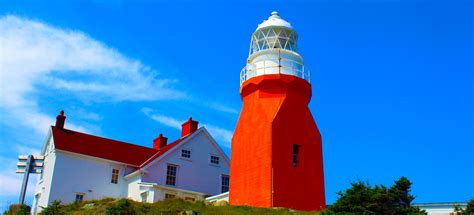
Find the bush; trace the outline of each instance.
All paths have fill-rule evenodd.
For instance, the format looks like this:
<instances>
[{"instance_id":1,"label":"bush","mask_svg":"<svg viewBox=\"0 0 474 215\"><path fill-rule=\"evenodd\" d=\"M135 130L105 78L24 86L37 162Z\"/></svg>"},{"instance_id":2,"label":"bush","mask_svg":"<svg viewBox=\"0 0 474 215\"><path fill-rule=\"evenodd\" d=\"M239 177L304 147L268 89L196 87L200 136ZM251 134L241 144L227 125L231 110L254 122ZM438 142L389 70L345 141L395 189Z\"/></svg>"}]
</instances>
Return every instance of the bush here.
<instances>
[{"instance_id":1,"label":"bush","mask_svg":"<svg viewBox=\"0 0 474 215\"><path fill-rule=\"evenodd\" d=\"M10 204L8 211L5 211L4 215L29 215L31 210L30 206L23 204L12 204L11 206Z\"/></svg>"},{"instance_id":2,"label":"bush","mask_svg":"<svg viewBox=\"0 0 474 215\"><path fill-rule=\"evenodd\" d=\"M105 209L105 214L116 215L130 215L135 214L134 208L131 203L130 200L126 199L121 199L117 201L117 203L110 206Z\"/></svg>"},{"instance_id":3,"label":"bush","mask_svg":"<svg viewBox=\"0 0 474 215\"><path fill-rule=\"evenodd\" d=\"M53 202L41 211L41 214L48 215L61 215L65 213L61 211L61 210L63 206L61 205L61 201L55 200Z\"/></svg>"}]
</instances>

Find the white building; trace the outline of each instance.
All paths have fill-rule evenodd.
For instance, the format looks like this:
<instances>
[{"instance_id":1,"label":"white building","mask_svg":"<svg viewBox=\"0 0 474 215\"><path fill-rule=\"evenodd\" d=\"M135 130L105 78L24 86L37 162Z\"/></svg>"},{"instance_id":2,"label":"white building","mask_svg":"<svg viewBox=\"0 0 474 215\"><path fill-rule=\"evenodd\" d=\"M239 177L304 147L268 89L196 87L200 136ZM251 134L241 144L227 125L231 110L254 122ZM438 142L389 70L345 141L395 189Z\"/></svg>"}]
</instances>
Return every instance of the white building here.
<instances>
[{"instance_id":1,"label":"white building","mask_svg":"<svg viewBox=\"0 0 474 215\"><path fill-rule=\"evenodd\" d=\"M459 215L462 213L455 213L454 210L454 206L456 205L461 209L466 209L468 203L464 202L446 202L444 203L418 203L412 204L412 206L417 207L426 211L428 215Z\"/></svg>"},{"instance_id":2,"label":"white building","mask_svg":"<svg viewBox=\"0 0 474 215\"><path fill-rule=\"evenodd\" d=\"M43 172L40 176L35 192L35 196L32 209L34 215L55 200L59 200L64 203L109 197L116 198L128 198L136 201L155 202L163 199L176 197L191 200L200 200L206 197L229 191L229 159L204 127L198 128L198 122L190 119L182 125L182 137L167 145L167 138L161 135L153 141L153 147L150 148L91 135L70 130L64 128L65 117L63 110L57 118L55 126L51 126L47 139L43 147L41 154L45 156Z\"/></svg>"}]
</instances>

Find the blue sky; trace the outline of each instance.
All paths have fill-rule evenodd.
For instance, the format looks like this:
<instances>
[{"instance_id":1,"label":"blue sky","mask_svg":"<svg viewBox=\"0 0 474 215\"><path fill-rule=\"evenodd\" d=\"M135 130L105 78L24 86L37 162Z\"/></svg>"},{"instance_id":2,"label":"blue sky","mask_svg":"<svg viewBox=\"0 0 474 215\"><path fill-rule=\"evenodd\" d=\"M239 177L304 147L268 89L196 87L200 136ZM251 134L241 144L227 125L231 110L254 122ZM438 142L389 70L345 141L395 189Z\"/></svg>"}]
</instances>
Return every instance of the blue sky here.
<instances>
[{"instance_id":1,"label":"blue sky","mask_svg":"<svg viewBox=\"0 0 474 215\"><path fill-rule=\"evenodd\" d=\"M64 109L67 116L66 127L110 138L148 146L161 131L172 140L180 137L179 124L191 116L207 127L226 152L230 152L230 139L242 106L239 94L239 71L245 66L251 35L255 28L275 10L293 25L299 34L299 50L312 74L313 97L309 106L323 136L323 147L327 203L332 203L336 198L335 192L348 188L351 182L360 179L375 184L390 184L401 176L407 176L413 183L414 202L439 202L466 201L474 196L474 148L473 19L473 1L383 1L362 0L354 1L195 2L189 1L38 1L32 2L0 1L0 207L17 201L21 177L14 174L17 154L38 153L48 130L59 110Z\"/></svg>"}]
</instances>

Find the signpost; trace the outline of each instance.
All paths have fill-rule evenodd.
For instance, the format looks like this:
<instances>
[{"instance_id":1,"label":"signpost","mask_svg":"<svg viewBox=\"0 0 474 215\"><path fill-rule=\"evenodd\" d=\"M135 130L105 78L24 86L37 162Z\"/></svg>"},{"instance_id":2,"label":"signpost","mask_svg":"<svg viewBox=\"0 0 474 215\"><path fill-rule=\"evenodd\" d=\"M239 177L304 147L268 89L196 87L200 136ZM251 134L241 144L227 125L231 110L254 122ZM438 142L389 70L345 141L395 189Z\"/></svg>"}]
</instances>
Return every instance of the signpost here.
<instances>
[{"instance_id":1,"label":"signpost","mask_svg":"<svg viewBox=\"0 0 474 215\"><path fill-rule=\"evenodd\" d=\"M24 204L24 202L29 175L30 173L37 174L41 174L43 170L44 162L44 156L22 155L18 156L19 162L17 162L17 168L16 173L23 173L24 175L19 202L20 204Z\"/></svg>"}]
</instances>

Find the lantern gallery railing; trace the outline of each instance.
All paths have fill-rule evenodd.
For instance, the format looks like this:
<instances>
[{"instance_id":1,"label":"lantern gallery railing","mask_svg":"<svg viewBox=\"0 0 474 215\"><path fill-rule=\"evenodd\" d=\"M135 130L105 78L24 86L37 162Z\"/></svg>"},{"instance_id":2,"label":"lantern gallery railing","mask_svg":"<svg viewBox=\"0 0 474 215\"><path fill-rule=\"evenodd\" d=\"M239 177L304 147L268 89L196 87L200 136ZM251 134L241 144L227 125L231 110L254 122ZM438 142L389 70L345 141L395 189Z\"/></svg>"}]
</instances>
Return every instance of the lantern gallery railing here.
<instances>
[{"instance_id":1,"label":"lantern gallery railing","mask_svg":"<svg viewBox=\"0 0 474 215\"><path fill-rule=\"evenodd\" d=\"M268 60L257 62L258 63L249 64L241 70L240 77L240 85L247 80L253 77L258 76L270 74L284 74L296 76L305 80L310 83L310 70L305 70L304 65L295 61L287 59L281 59L280 62L276 61Z\"/></svg>"}]
</instances>

